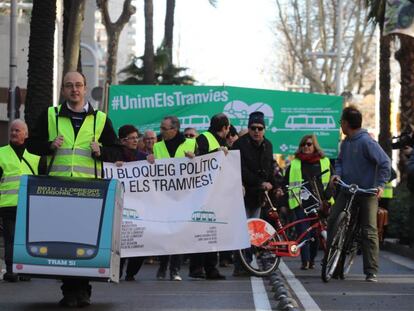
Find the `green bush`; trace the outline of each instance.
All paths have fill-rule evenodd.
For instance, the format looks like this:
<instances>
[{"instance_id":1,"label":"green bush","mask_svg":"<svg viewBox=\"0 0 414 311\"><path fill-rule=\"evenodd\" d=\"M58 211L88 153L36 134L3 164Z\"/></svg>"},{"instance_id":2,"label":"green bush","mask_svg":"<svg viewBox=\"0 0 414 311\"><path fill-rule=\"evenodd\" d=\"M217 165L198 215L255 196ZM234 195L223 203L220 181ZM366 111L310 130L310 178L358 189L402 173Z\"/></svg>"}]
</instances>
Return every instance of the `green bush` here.
<instances>
[{"instance_id":1,"label":"green bush","mask_svg":"<svg viewBox=\"0 0 414 311\"><path fill-rule=\"evenodd\" d=\"M394 190L394 196L389 205L389 223L386 232L386 236L389 238L396 238L400 240L400 243L408 244L409 232L409 208L412 203L412 197L405 184L399 184Z\"/></svg>"}]
</instances>

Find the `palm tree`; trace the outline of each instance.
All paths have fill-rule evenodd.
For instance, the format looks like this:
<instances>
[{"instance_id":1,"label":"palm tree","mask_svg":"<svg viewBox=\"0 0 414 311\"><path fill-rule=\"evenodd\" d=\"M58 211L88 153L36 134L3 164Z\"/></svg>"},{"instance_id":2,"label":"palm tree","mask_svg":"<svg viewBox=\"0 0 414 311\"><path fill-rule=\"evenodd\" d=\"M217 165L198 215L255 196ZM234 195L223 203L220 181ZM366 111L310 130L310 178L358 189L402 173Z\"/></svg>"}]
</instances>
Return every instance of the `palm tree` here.
<instances>
[{"instance_id":1,"label":"palm tree","mask_svg":"<svg viewBox=\"0 0 414 311\"><path fill-rule=\"evenodd\" d=\"M410 36L402 34L398 34L400 42L400 49L395 53L395 57L400 65L401 79L400 108L400 128L403 130L409 129L410 125L414 124L414 38ZM400 157L398 167L401 173L406 172L406 163L407 159L404 153L400 151ZM402 179L405 179L406 175L402 174Z\"/></svg>"},{"instance_id":2,"label":"palm tree","mask_svg":"<svg viewBox=\"0 0 414 311\"><path fill-rule=\"evenodd\" d=\"M145 27L145 46L143 60L143 64L144 74L143 78L144 84L153 84L155 76L154 59L154 55L153 32L153 0L145 0L144 3Z\"/></svg>"},{"instance_id":3,"label":"palm tree","mask_svg":"<svg viewBox=\"0 0 414 311\"><path fill-rule=\"evenodd\" d=\"M383 36L384 21L386 0L367 0L367 5L370 9L368 17L371 21L379 26L380 30L380 58L379 79L380 101L380 122L379 143L390 158L392 156L390 122L391 110L390 87L390 44L392 39L390 35Z\"/></svg>"},{"instance_id":4,"label":"palm tree","mask_svg":"<svg viewBox=\"0 0 414 311\"><path fill-rule=\"evenodd\" d=\"M28 125L29 129L32 129L40 113L53 103L53 70L54 48L54 37L56 14L56 0L33 0L33 5L30 26L28 65L28 72L27 93L25 103L25 119Z\"/></svg>"},{"instance_id":5,"label":"palm tree","mask_svg":"<svg viewBox=\"0 0 414 311\"><path fill-rule=\"evenodd\" d=\"M157 49L157 51L154 57L154 79L151 81L144 81L144 71L145 65L143 61L144 56L138 57L133 57L130 64L124 68L118 73L127 75L124 81L120 81L120 84L126 84L130 85L141 84L173 85L190 85L194 84L195 80L192 76L182 74L188 69L181 66L180 68L168 63L168 53L163 45Z\"/></svg>"}]
</instances>

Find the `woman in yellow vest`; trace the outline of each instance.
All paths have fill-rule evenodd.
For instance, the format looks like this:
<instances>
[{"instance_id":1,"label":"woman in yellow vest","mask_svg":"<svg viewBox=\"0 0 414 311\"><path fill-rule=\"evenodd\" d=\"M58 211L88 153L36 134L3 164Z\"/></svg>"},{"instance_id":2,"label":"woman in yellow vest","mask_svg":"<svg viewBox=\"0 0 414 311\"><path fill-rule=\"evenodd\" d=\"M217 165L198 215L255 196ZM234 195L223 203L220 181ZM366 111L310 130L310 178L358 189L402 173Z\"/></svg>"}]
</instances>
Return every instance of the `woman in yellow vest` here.
<instances>
[{"instance_id":1,"label":"woman in yellow vest","mask_svg":"<svg viewBox=\"0 0 414 311\"><path fill-rule=\"evenodd\" d=\"M286 171L285 178L285 183L291 187L299 185L304 181L311 181L313 177L328 169L329 171L317 179L317 184L318 190L323 200L327 200L332 199L332 192L328 186L331 174L331 167L329 159L325 157L323 152L318 143L315 135L305 135L301 140L294 158ZM307 197L300 198L300 191L296 188L295 192L296 196L290 190L288 201L290 209L294 212L296 219L302 219L306 217L303 207L315 203L312 199L304 199ZM318 246L318 239L316 238L302 246L301 255L302 263L301 270L313 269L315 266L314 261L317 254ZM298 236L310 226L310 222L304 222L296 225L296 229ZM307 184L306 188L314 194L316 189L312 189L311 184ZM304 239L310 239L314 232L312 232ZM298 203L297 196L301 201ZM300 203L303 205L300 208Z\"/></svg>"}]
</instances>

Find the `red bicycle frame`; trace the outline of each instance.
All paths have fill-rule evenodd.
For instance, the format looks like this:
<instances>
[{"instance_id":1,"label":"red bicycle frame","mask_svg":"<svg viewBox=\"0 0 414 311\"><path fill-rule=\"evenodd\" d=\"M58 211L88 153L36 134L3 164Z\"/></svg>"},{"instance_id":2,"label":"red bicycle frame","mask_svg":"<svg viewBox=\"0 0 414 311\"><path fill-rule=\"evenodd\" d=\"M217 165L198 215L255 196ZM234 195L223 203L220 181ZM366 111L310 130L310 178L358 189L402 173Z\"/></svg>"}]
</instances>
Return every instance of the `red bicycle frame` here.
<instances>
[{"instance_id":1,"label":"red bicycle frame","mask_svg":"<svg viewBox=\"0 0 414 311\"><path fill-rule=\"evenodd\" d=\"M279 214L277 213L276 209L271 202L269 197L266 195L268 201L271 208L269 215L274 222L275 226L273 226L276 232L279 237L278 241L273 241L270 239L266 240L269 242L261 246L272 250L277 256L284 257L296 257L300 255L300 250L303 245L309 241L309 239L304 239L307 234L314 230L315 230L321 242L324 249L326 249L326 244L325 239L320 237L323 231L327 232L326 231L326 224L323 222L318 214L294 221L287 224L283 226L280 220ZM290 240L286 231L295 225L304 222L314 222L302 233L294 240Z\"/></svg>"}]
</instances>

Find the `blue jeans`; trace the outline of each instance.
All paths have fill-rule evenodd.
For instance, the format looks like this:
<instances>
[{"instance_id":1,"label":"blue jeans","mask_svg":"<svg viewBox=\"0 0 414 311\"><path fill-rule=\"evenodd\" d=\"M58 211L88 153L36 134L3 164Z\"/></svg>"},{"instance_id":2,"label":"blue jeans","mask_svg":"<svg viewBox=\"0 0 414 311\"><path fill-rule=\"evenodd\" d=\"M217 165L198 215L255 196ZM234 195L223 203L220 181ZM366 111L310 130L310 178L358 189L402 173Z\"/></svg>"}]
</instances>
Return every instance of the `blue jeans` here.
<instances>
[{"instance_id":1,"label":"blue jeans","mask_svg":"<svg viewBox=\"0 0 414 311\"><path fill-rule=\"evenodd\" d=\"M309 241L302 246L301 251L301 256L302 264L309 262L314 262L318 250L319 242L314 229L312 231L305 235L302 241L304 240L313 238L313 241ZM310 221L305 221L295 225L296 232L298 237L310 227ZM303 219L307 217L302 207L298 207L293 210L295 214L297 220Z\"/></svg>"}]
</instances>

